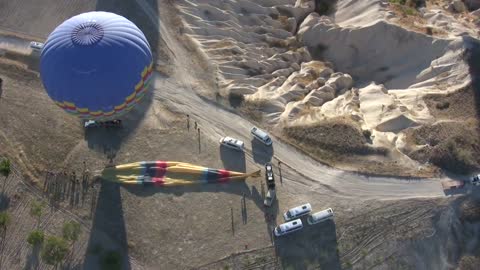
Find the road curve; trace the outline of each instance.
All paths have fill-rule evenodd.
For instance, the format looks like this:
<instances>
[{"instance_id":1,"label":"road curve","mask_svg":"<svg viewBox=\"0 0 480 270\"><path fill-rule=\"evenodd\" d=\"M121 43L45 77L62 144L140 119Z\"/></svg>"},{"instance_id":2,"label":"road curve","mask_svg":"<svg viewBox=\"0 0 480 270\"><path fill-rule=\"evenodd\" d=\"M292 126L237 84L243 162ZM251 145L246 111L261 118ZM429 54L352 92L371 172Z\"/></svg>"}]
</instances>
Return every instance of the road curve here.
<instances>
[{"instance_id":1,"label":"road curve","mask_svg":"<svg viewBox=\"0 0 480 270\"><path fill-rule=\"evenodd\" d=\"M377 177L367 176L343 171L328 167L307 156L291 146L273 138L274 158L282 161L282 163L300 173L299 177L303 177L312 189L335 193L339 196L363 199L399 199L425 197L438 197L445 196L441 187L440 179L434 179L412 180L401 178ZM154 84L154 97L174 111L189 114L193 119L198 119L202 126L202 133L216 141L223 136L228 135L245 141L247 150L252 151L251 146L247 143L251 141L250 130L253 124L240 116L230 109L201 97L187 84L177 82L172 78L166 78L156 73ZM245 155L249 162L255 163L251 155Z\"/></svg>"}]
</instances>

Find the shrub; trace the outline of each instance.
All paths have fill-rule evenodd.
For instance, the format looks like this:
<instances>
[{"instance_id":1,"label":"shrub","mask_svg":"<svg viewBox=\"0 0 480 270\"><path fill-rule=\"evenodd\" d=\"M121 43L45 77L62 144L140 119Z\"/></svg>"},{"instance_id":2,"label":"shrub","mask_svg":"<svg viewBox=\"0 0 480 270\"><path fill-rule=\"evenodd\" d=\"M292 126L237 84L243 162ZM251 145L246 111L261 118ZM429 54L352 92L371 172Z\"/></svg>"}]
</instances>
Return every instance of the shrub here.
<instances>
[{"instance_id":1,"label":"shrub","mask_svg":"<svg viewBox=\"0 0 480 270\"><path fill-rule=\"evenodd\" d=\"M63 225L62 234L64 239L70 241L70 242L74 242L79 239L78 238L80 234L81 230L80 224L74 221L69 221L71 222L67 222Z\"/></svg>"},{"instance_id":2,"label":"shrub","mask_svg":"<svg viewBox=\"0 0 480 270\"><path fill-rule=\"evenodd\" d=\"M31 204L30 215L38 219L41 217L44 205L42 202L37 201L33 201Z\"/></svg>"},{"instance_id":3,"label":"shrub","mask_svg":"<svg viewBox=\"0 0 480 270\"><path fill-rule=\"evenodd\" d=\"M0 175L1 173L4 177L8 177L11 172L11 164L9 159L3 159L0 163Z\"/></svg>"},{"instance_id":4,"label":"shrub","mask_svg":"<svg viewBox=\"0 0 480 270\"><path fill-rule=\"evenodd\" d=\"M49 236L46 240L42 248L41 255L42 260L47 264L52 265L56 265L63 261L68 252L68 245L66 241L62 238L54 236Z\"/></svg>"},{"instance_id":5,"label":"shrub","mask_svg":"<svg viewBox=\"0 0 480 270\"><path fill-rule=\"evenodd\" d=\"M6 212L0 212L0 229L5 230L9 224L10 222L10 217L8 213Z\"/></svg>"},{"instance_id":6,"label":"shrub","mask_svg":"<svg viewBox=\"0 0 480 270\"><path fill-rule=\"evenodd\" d=\"M43 243L44 239L44 234L43 232L38 230L33 230L35 231L30 232L29 237L28 235L27 241L30 245L35 246L36 246Z\"/></svg>"}]
</instances>

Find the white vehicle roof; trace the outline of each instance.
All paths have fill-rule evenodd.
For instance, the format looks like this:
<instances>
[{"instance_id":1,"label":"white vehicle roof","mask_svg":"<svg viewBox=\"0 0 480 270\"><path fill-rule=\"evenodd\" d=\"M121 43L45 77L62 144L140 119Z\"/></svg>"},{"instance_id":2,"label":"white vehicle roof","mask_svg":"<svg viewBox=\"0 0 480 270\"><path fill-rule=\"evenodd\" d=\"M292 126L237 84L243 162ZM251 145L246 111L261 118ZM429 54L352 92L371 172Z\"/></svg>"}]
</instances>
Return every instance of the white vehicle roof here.
<instances>
[{"instance_id":1,"label":"white vehicle roof","mask_svg":"<svg viewBox=\"0 0 480 270\"><path fill-rule=\"evenodd\" d=\"M40 49L42 48L44 44L39 42L33 41L31 42L30 43L30 47L31 47L35 48Z\"/></svg>"},{"instance_id":2,"label":"white vehicle roof","mask_svg":"<svg viewBox=\"0 0 480 270\"><path fill-rule=\"evenodd\" d=\"M253 133L264 140L269 138L269 135L264 131L256 127L253 127L251 130L252 134Z\"/></svg>"},{"instance_id":3,"label":"white vehicle roof","mask_svg":"<svg viewBox=\"0 0 480 270\"><path fill-rule=\"evenodd\" d=\"M301 205L294 208L288 210L287 213L291 213L290 214L291 217L295 217L309 212L311 211L311 205L308 203Z\"/></svg>"},{"instance_id":4,"label":"white vehicle roof","mask_svg":"<svg viewBox=\"0 0 480 270\"><path fill-rule=\"evenodd\" d=\"M278 226L282 232L303 226L302 221L300 219L297 219L281 224Z\"/></svg>"},{"instance_id":5,"label":"white vehicle roof","mask_svg":"<svg viewBox=\"0 0 480 270\"><path fill-rule=\"evenodd\" d=\"M291 214L300 214L306 212L311 211L311 205L308 203L301 205L288 210Z\"/></svg>"},{"instance_id":6,"label":"white vehicle roof","mask_svg":"<svg viewBox=\"0 0 480 270\"><path fill-rule=\"evenodd\" d=\"M243 142L239 140L235 139L231 137L226 136L226 137L223 138L223 139L224 142L228 142L236 144L243 144Z\"/></svg>"},{"instance_id":7,"label":"white vehicle roof","mask_svg":"<svg viewBox=\"0 0 480 270\"><path fill-rule=\"evenodd\" d=\"M226 137L223 138L223 140L224 142L237 145L242 146L244 145L243 141L226 136Z\"/></svg>"},{"instance_id":8,"label":"white vehicle roof","mask_svg":"<svg viewBox=\"0 0 480 270\"><path fill-rule=\"evenodd\" d=\"M318 212L311 215L311 219L314 223L315 222L325 219L333 217L333 210L330 208L323 210Z\"/></svg>"}]
</instances>

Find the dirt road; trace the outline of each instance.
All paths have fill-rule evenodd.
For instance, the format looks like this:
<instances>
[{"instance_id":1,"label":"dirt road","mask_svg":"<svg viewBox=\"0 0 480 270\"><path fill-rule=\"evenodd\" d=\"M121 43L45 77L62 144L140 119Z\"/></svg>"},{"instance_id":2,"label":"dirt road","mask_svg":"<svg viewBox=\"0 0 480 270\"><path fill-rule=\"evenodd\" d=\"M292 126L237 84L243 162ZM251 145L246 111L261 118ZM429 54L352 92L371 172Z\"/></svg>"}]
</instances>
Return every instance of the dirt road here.
<instances>
[{"instance_id":1,"label":"dirt road","mask_svg":"<svg viewBox=\"0 0 480 270\"><path fill-rule=\"evenodd\" d=\"M319 192L329 192L344 197L364 199L399 199L423 197L437 197L444 196L440 183L440 179L411 180L407 179L382 177L370 177L342 171L325 166L305 155L291 146L273 138L273 156L264 153L265 148L257 147L252 147L251 141L250 130L253 124L240 116L234 111L208 99L202 97L191 87L195 80L191 73L191 69L200 69L201 67L192 67L189 58L191 57L179 43L178 39L174 37L171 29L167 29L164 22L153 15L154 13L146 2L142 0L136 0L151 20L158 20L158 26L163 40L175 57L176 63L176 74L169 78L156 73L154 88L156 99L160 100L174 111L188 114L194 119L198 119L203 134L215 140L227 135L244 140L247 148L247 161L261 164L272 159L273 162L281 161L285 170L294 170L304 178L284 179L308 184L310 188ZM2 38L0 45L10 50L15 49L23 51L28 50L28 41L21 42L20 39Z\"/></svg>"},{"instance_id":2,"label":"dirt road","mask_svg":"<svg viewBox=\"0 0 480 270\"><path fill-rule=\"evenodd\" d=\"M394 199L424 197L433 197L444 196L439 179L417 180L400 179L381 177L369 177L345 172L327 167L319 163L290 146L273 138L274 160L281 160L283 167L287 170L294 170L305 176L306 179L286 179L292 181L309 182L311 189L328 192L333 192L340 196L364 199ZM205 99L196 94L193 89L179 85L175 80L157 75L155 82L155 98L161 100L169 107L179 112L190 114L191 118L199 119L203 134L217 140L223 136L228 135L245 141L248 152L246 156L249 162L255 162L254 157L258 160L263 160L255 157L262 155L261 150L252 149L250 130L253 124L227 108L223 108L219 105Z\"/></svg>"}]
</instances>

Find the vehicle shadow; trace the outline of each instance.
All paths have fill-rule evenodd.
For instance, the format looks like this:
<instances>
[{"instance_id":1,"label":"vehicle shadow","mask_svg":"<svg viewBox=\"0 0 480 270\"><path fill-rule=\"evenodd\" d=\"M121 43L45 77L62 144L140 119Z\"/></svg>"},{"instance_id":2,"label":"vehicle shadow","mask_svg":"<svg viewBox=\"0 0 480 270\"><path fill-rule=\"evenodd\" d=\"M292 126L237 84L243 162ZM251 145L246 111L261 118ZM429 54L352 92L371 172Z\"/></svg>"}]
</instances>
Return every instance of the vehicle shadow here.
<instances>
[{"instance_id":1,"label":"vehicle shadow","mask_svg":"<svg viewBox=\"0 0 480 270\"><path fill-rule=\"evenodd\" d=\"M277 198L275 195L275 199L270 207L264 206L263 206L262 210L264 213L265 220L267 232L269 236L272 243L273 244L275 239L272 233L273 229L278 225L277 222L277 218L279 211L279 207Z\"/></svg>"},{"instance_id":2,"label":"vehicle shadow","mask_svg":"<svg viewBox=\"0 0 480 270\"><path fill-rule=\"evenodd\" d=\"M273 146L268 146L264 144L258 140L254 138L251 141L252 149L252 153L254 162L264 165L266 163L271 161L274 154L274 151Z\"/></svg>"},{"instance_id":3,"label":"vehicle shadow","mask_svg":"<svg viewBox=\"0 0 480 270\"><path fill-rule=\"evenodd\" d=\"M302 220L304 227L302 230L286 235L279 237L275 237L274 244L277 256L279 257L281 265L283 269L341 269L341 265L337 248L336 229L335 223L331 220L326 221L318 224L312 225L307 224L305 216Z\"/></svg>"},{"instance_id":4,"label":"vehicle shadow","mask_svg":"<svg viewBox=\"0 0 480 270\"><path fill-rule=\"evenodd\" d=\"M246 172L246 163L245 154L243 151L239 151L220 145L219 152L220 150L220 157L222 161L224 168L227 170L235 171L240 172Z\"/></svg>"},{"instance_id":5,"label":"vehicle shadow","mask_svg":"<svg viewBox=\"0 0 480 270\"><path fill-rule=\"evenodd\" d=\"M468 183L467 183L461 188L456 188L452 189L444 190L444 194L447 196L452 195L459 195L464 194L462 195L471 194L475 194L479 192L480 190L480 186L475 186Z\"/></svg>"}]
</instances>

